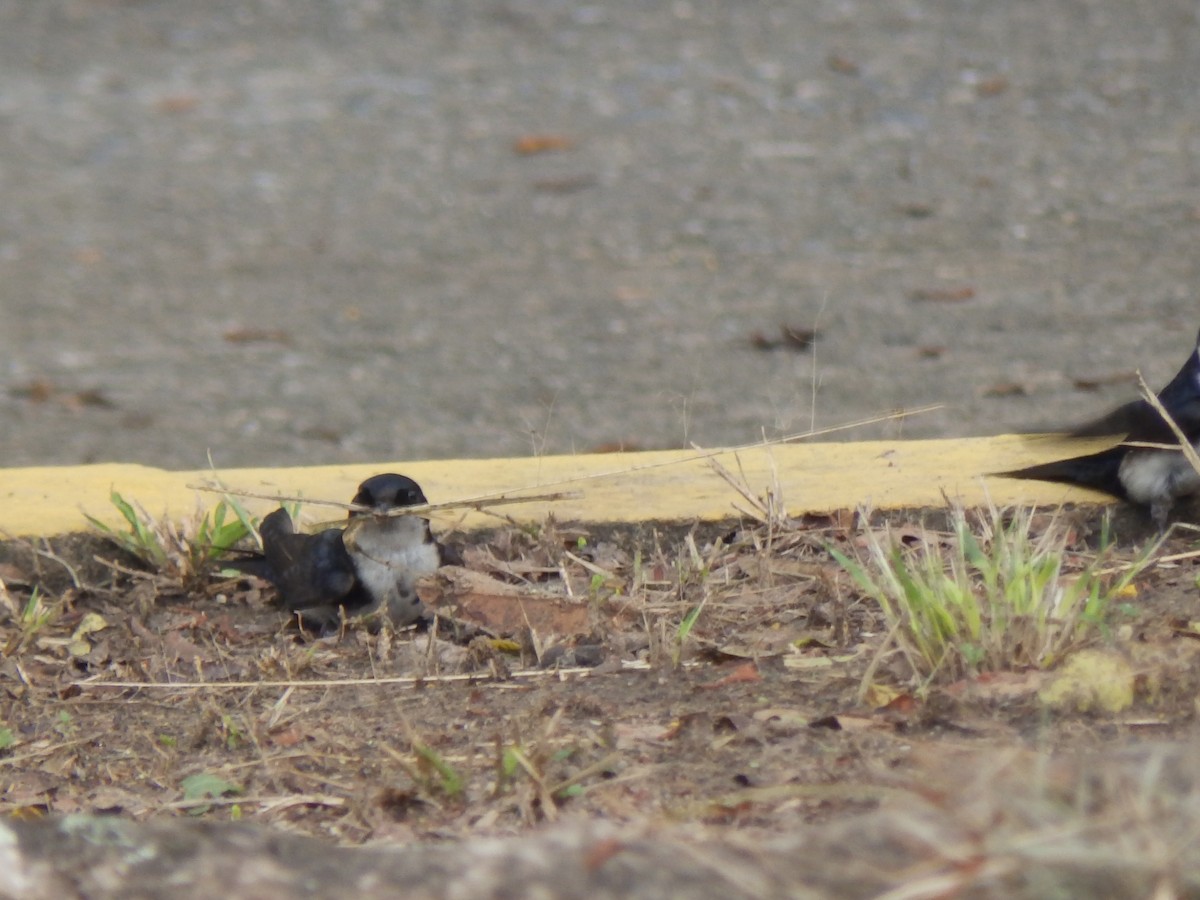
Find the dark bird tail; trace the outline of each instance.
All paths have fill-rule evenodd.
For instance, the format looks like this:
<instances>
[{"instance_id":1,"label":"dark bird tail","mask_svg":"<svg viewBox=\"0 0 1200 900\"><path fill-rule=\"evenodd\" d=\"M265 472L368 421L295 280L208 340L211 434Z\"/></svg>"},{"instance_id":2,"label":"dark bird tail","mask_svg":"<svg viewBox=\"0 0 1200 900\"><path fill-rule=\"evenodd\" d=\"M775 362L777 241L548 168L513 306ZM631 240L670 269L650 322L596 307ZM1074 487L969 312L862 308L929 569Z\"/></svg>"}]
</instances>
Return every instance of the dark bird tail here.
<instances>
[{"instance_id":1,"label":"dark bird tail","mask_svg":"<svg viewBox=\"0 0 1200 900\"><path fill-rule=\"evenodd\" d=\"M1041 464L1025 468L997 473L998 476L1027 480L1037 480L1076 485L1102 491L1118 498L1128 499L1119 477L1120 465L1127 449L1119 446L1099 453Z\"/></svg>"}]
</instances>

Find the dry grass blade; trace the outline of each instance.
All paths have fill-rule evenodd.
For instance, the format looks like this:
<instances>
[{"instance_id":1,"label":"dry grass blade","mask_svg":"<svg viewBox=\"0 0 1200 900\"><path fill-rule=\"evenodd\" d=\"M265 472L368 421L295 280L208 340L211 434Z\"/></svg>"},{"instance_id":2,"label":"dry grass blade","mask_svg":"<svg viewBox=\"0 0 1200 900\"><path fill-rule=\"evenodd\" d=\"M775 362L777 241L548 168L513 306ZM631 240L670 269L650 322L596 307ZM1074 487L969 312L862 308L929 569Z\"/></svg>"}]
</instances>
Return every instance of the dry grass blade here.
<instances>
[{"instance_id":1,"label":"dry grass blade","mask_svg":"<svg viewBox=\"0 0 1200 900\"><path fill-rule=\"evenodd\" d=\"M753 492L749 486L741 467L740 458L735 456L738 462L740 478L734 475L723 465L715 459L708 460L709 467L728 484L751 506L752 510L746 510L735 505L735 509L747 516L764 523L770 520L771 512L769 505Z\"/></svg>"},{"instance_id":2,"label":"dry grass blade","mask_svg":"<svg viewBox=\"0 0 1200 900\"><path fill-rule=\"evenodd\" d=\"M1169 448L1182 450L1183 454L1196 473L1200 476L1200 458L1190 440L1146 383L1139 370L1136 374L1140 392L1144 398L1162 417L1179 441L1178 447Z\"/></svg>"},{"instance_id":3,"label":"dry grass blade","mask_svg":"<svg viewBox=\"0 0 1200 900\"><path fill-rule=\"evenodd\" d=\"M441 683L479 681L479 673L433 675L348 679L175 682L77 680L70 683L74 686L86 689L145 689L194 691L271 688L297 688L326 689L342 687L405 685L411 686ZM550 679L559 680L569 677L588 677L596 674L596 669L585 667L554 669L526 669L507 673L508 679ZM647 671L650 667L648 663L637 661L622 662L622 671Z\"/></svg>"}]
</instances>

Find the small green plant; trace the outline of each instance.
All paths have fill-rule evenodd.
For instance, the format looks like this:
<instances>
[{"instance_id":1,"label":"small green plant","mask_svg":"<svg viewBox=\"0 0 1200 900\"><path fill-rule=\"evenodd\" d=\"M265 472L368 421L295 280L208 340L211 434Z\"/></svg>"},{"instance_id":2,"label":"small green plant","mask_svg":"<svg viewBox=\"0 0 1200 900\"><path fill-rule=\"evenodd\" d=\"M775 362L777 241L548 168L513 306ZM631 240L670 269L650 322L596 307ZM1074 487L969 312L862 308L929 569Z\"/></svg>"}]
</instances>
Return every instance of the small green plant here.
<instances>
[{"instance_id":1,"label":"small green plant","mask_svg":"<svg viewBox=\"0 0 1200 900\"><path fill-rule=\"evenodd\" d=\"M692 606L682 618L677 628L672 648L672 665L677 668L682 660L684 648L712 594L710 579L712 571L712 560L705 561L701 555L692 535L688 534L685 540L686 554L681 553L676 563L678 579L677 591L681 599L688 593L689 584L696 584L701 592L701 599L696 605ZM719 551L719 546L714 553Z\"/></svg>"},{"instance_id":2,"label":"small green plant","mask_svg":"<svg viewBox=\"0 0 1200 900\"><path fill-rule=\"evenodd\" d=\"M457 800L464 791L464 781L462 775L439 754L435 749L421 741L413 739L412 749L417 759L415 764L409 768L410 775L430 793L438 793L452 800Z\"/></svg>"},{"instance_id":3,"label":"small green plant","mask_svg":"<svg viewBox=\"0 0 1200 900\"><path fill-rule=\"evenodd\" d=\"M7 655L14 655L30 644L43 630L57 619L62 610L62 602L48 603L45 595L38 586L34 587L29 597L22 603L0 582L0 606L7 614L10 622L15 626L6 643L0 643L0 653Z\"/></svg>"},{"instance_id":4,"label":"small green plant","mask_svg":"<svg viewBox=\"0 0 1200 900\"><path fill-rule=\"evenodd\" d=\"M58 610L49 606L39 588L35 586L21 611L19 619L21 631L29 637L39 631L53 620Z\"/></svg>"},{"instance_id":5,"label":"small green plant","mask_svg":"<svg viewBox=\"0 0 1200 900\"><path fill-rule=\"evenodd\" d=\"M544 819L553 820L561 803L581 796L587 791L584 782L597 775L612 771L618 757L615 753L581 769L572 769L570 764L576 759L579 751L575 746L565 746L554 737L563 715L561 707L543 724L540 735L530 741L524 740L518 727L511 743L504 743L499 735L495 736L496 759L495 797L511 792L526 818L531 821Z\"/></svg>"},{"instance_id":6,"label":"small green plant","mask_svg":"<svg viewBox=\"0 0 1200 900\"><path fill-rule=\"evenodd\" d=\"M59 735L65 739L71 739L77 730L77 726L71 714L66 710L59 710L56 719L56 723L53 728Z\"/></svg>"},{"instance_id":7,"label":"small green plant","mask_svg":"<svg viewBox=\"0 0 1200 900\"><path fill-rule=\"evenodd\" d=\"M128 525L128 531L118 530L91 516L87 516L90 523L104 536L156 571L178 582L185 588L193 587L206 576L216 558L245 538L256 533L255 521L234 498L223 499L210 511L198 510L191 518L178 525L164 518L155 518L139 505L126 500L114 490L109 498Z\"/></svg>"},{"instance_id":8,"label":"small green plant","mask_svg":"<svg viewBox=\"0 0 1200 900\"><path fill-rule=\"evenodd\" d=\"M233 716L226 714L222 714L222 728L227 749L232 751L237 749L247 742L247 736Z\"/></svg>"},{"instance_id":9,"label":"small green plant","mask_svg":"<svg viewBox=\"0 0 1200 900\"><path fill-rule=\"evenodd\" d=\"M1107 518L1102 527L1098 550L1088 563L1076 569L1067 554L1065 533L1056 520L1038 534L1034 534L1032 509L1017 509L1006 515L990 505L975 534L962 507L952 508L950 535L924 535L910 547L897 540L889 529L864 531L867 561L858 561L829 546L830 553L866 595L879 603L889 632L923 689L936 678L951 680L974 674L1028 667L1049 668L1066 654L1102 634L1116 600L1151 561L1161 541L1147 548L1132 564L1117 572L1109 570L1114 554Z\"/></svg>"},{"instance_id":10,"label":"small green plant","mask_svg":"<svg viewBox=\"0 0 1200 900\"><path fill-rule=\"evenodd\" d=\"M211 804L202 801L212 799L217 799L230 795L243 793L241 786L211 773L204 772L192 775L183 779L180 785L190 815L201 815L211 810Z\"/></svg>"}]
</instances>

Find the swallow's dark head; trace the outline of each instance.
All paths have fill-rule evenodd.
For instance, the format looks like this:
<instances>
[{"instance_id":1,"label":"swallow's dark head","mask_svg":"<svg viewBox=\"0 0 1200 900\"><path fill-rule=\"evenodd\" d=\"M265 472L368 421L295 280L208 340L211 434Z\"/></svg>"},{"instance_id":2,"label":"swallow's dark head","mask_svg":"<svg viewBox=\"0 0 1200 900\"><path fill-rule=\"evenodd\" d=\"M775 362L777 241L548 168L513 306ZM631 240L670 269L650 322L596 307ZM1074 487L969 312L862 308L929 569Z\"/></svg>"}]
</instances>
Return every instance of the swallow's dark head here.
<instances>
[{"instance_id":1,"label":"swallow's dark head","mask_svg":"<svg viewBox=\"0 0 1200 900\"><path fill-rule=\"evenodd\" d=\"M358 491L352 501L356 506L367 507L378 513L386 512L398 508L424 504L428 502L419 485L413 480L405 476L393 473L386 473L371 477L360 484ZM352 510L351 516L364 514Z\"/></svg>"}]
</instances>

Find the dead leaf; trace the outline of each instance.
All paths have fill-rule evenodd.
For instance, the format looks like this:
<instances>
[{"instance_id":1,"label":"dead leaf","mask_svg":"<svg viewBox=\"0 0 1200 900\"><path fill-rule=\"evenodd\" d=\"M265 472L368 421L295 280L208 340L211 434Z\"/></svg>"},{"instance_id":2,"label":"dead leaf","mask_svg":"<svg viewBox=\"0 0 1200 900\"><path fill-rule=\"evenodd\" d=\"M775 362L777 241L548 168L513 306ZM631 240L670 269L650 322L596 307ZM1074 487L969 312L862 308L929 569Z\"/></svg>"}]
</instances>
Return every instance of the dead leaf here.
<instances>
[{"instance_id":1,"label":"dead leaf","mask_svg":"<svg viewBox=\"0 0 1200 900\"><path fill-rule=\"evenodd\" d=\"M844 55L836 53L831 53L826 60L827 67L832 71L838 74L849 76L856 76L860 74L860 68L858 64Z\"/></svg>"},{"instance_id":2,"label":"dead leaf","mask_svg":"<svg viewBox=\"0 0 1200 900\"><path fill-rule=\"evenodd\" d=\"M274 343L284 345L289 345L293 342L290 333L282 329L245 327L227 329L222 335L223 339L231 344Z\"/></svg>"},{"instance_id":3,"label":"dead leaf","mask_svg":"<svg viewBox=\"0 0 1200 900\"><path fill-rule=\"evenodd\" d=\"M199 104L199 98L192 94L179 94L165 96L159 99L155 104L156 111L163 114L179 114L193 111Z\"/></svg>"},{"instance_id":4,"label":"dead leaf","mask_svg":"<svg viewBox=\"0 0 1200 900\"><path fill-rule=\"evenodd\" d=\"M94 612L89 612L84 615L79 624L75 629L72 635L73 639L78 640L88 635L109 628L109 624L105 618L99 614Z\"/></svg>"},{"instance_id":5,"label":"dead leaf","mask_svg":"<svg viewBox=\"0 0 1200 900\"><path fill-rule=\"evenodd\" d=\"M55 402L71 411L78 411L86 407L107 408L115 408L115 404L98 388L89 388L72 391L63 390L51 380L38 378L23 385L14 386L10 392L13 396L37 403Z\"/></svg>"},{"instance_id":6,"label":"dead leaf","mask_svg":"<svg viewBox=\"0 0 1200 900\"><path fill-rule=\"evenodd\" d=\"M1009 88L1009 81L1004 75L995 75L980 80L976 85L976 94L980 97L992 97L1004 93Z\"/></svg>"},{"instance_id":7,"label":"dead leaf","mask_svg":"<svg viewBox=\"0 0 1200 900\"><path fill-rule=\"evenodd\" d=\"M785 668L793 670L811 670L828 668L833 666L833 660L827 656L819 655L807 655L793 654L783 657L783 663Z\"/></svg>"},{"instance_id":8,"label":"dead leaf","mask_svg":"<svg viewBox=\"0 0 1200 900\"><path fill-rule=\"evenodd\" d=\"M30 576L25 571L10 563L5 562L0 564L0 583L11 585L27 586L31 584Z\"/></svg>"},{"instance_id":9,"label":"dead leaf","mask_svg":"<svg viewBox=\"0 0 1200 900\"><path fill-rule=\"evenodd\" d=\"M188 663L193 663L198 660L202 662L207 662L211 661L209 654L192 642L188 640L176 631L172 631L162 635L162 649L169 658Z\"/></svg>"},{"instance_id":10,"label":"dead leaf","mask_svg":"<svg viewBox=\"0 0 1200 900\"><path fill-rule=\"evenodd\" d=\"M714 682L702 683L698 687L703 690L714 690L731 684L761 681L761 677L755 663L748 662L739 665L724 677Z\"/></svg>"},{"instance_id":11,"label":"dead leaf","mask_svg":"<svg viewBox=\"0 0 1200 900\"><path fill-rule=\"evenodd\" d=\"M598 183L596 177L591 175L580 175L557 178L541 179L533 182L532 186L534 190L542 193L559 194L571 194L594 186Z\"/></svg>"},{"instance_id":12,"label":"dead leaf","mask_svg":"<svg viewBox=\"0 0 1200 900\"><path fill-rule=\"evenodd\" d=\"M64 394L60 400L63 406L71 410L77 410L87 407L110 409L115 408L115 404L99 389L85 389L71 393Z\"/></svg>"},{"instance_id":13,"label":"dead leaf","mask_svg":"<svg viewBox=\"0 0 1200 900\"><path fill-rule=\"evenodd\" d=\"M877 683L871 683L865 693L864 700L872 709L880 709L886 707L901 697L907 694L893 687Z\"/></svg>"},{"instance_id":14,"label":"dead leaf","mask_svg":"<svg viewBox=\"0 0 1200 900\"><path fill-rule=\"evenodd\" d=\"M23 385L14 386L11 390L11 394L16 397L28 400L34 403L43 403L54 397L58 390L55 384L48 379L37 378L30 381Z\"/></svg>"},{"instance_id":15,"label":"dead leaf","mask_svg":"<svg viewBox=\"0 0 1200 900\"><path fill-rule=\"evenodd\" d=\"M518 138L514 143L513 149L518 155L527 156L570 149L573 145L573 141L564 135L554 134L530 134Z\"/></svg>"},{"instance_id":16,"label":"dead leaf","mask_svg":"<svg viewBox=\"0 0 1200 900\"><path fill-rule=\"evenodd\" d=\"M578 635L590 632L589 610L586 604L571 601L559 594L506 583L479 572L456 566L443 566L436 574L422 579L418 585L418 595L428 607L444 611L452 608L457 618L497 633L510 635L527 628L541 635Z\"/></svg>"},{"instance_id":17,"label":"dead leaf","mask_svg":"<svg viewBox=\"0 0 1200 900\"><path fill-rule=\"evenodd\" d=\"M909 297L913 300L920 302L953 303L963 302L972 299L976 296L976 290L972 287L964 285L955 287L935 288L919 288L912 291Z\"/></svg>"},{"instance_id":18,"label":"dead leaf","mask_svg":"<svg viewBox=\"0 0 1200 900\"><path fill-rule=\"evenodd\" d=\"M1136 383L1138 373L1128 370L1122 370L1087 378L1076 378L1071 381L1076 389L1086 391L1096 391L1105 386Z\"/></svg>"},{"instance_id":19,"label":"dead leaf","mask_svg":"<svg viewBox=\"0 0 1200 900\"><path fill-rule=\"evenodd\" d=\"M1038 692L1039 700L1049 708L1084 713L1092 711L1113 714L1123 711L1133 704L1135 684L1135 674L1128 660L1118 653L1092 649L1086 649L1073 654L1054 674L1051 682Z\"/></svg>"},{"instance_id":20,"label":"dead leaf","mask_svg":"<svg viewBox=\"0 0 1200 900\"><path fill-rule=\"evenodd\" d=\"M614 724L613 728L616 750L628 750L640 743L661 743L671 739L679 732L679 721L674 721L667 726L656 723L631 724L618 722Z\"/></svg>"},{"instance_id":21,"label":"dead leaf","mask_svg":"<svg viewBox=\"0 0 1200 900\"><path fill-rule=\"evenodd\" d=\"M798 352L809 351L819 334L816 330L799 326L780 324L779 328L780 338L770 338L762 332L753 332L749 339L751 346L755 349L765 351L772 351L778 349L789 349Z\"/></svg>"},{"instance_id":22,"label":"dead leaf","mask_svg":"<svg viewBox=\"0 0 1200 900\"><path fill-rule=\"evenodd\" d=\"M984 389L981 396L988 397L1003 397L1026 396L1030 395L1030 389L1028 385L1020 382L1002 382L996 383Z\"/></svg>"},{"instance_id":23,"label":"dead leaf","mask_svg":"<svg viewBox=\"0 0 1200 900\"><path fill-rule=\"evenodd\" d=\"M270 740L273 745L284 748L296 746L305 740L305 734L297 727L293 726L274 733L270 735Z\"/></svg>"}]
</instances>

